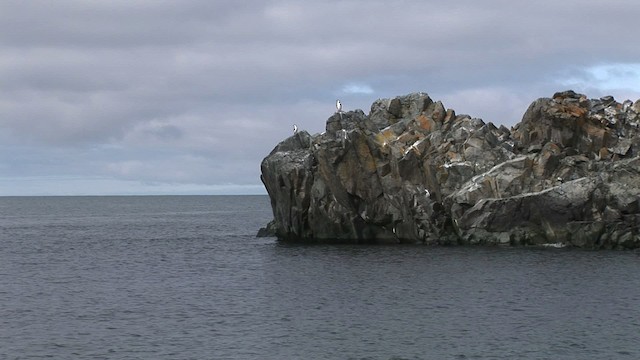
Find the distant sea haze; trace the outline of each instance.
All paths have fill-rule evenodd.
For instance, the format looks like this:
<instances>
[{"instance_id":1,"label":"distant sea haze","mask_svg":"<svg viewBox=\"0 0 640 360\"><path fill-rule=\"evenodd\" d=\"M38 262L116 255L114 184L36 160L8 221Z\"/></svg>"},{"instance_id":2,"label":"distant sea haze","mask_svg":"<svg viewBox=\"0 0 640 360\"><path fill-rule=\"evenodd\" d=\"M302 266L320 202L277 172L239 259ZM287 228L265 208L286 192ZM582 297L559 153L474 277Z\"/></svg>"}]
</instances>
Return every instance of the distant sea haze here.
<instances>
[{"instance_id":1,"label":"distant sea haze","mask_svg":"<svg viewBox=\"0 0 640 360\"><path fill-rule=\"evenodd\" d=\"M256 231L272 219L268 196L136 196L130 197L0 197L0 359L54 358L61 359L640 359L640 271L640 252L513 248L337 245L296 245L281 243L273 238L255 238Z\"/></svg>"}]
</instances>

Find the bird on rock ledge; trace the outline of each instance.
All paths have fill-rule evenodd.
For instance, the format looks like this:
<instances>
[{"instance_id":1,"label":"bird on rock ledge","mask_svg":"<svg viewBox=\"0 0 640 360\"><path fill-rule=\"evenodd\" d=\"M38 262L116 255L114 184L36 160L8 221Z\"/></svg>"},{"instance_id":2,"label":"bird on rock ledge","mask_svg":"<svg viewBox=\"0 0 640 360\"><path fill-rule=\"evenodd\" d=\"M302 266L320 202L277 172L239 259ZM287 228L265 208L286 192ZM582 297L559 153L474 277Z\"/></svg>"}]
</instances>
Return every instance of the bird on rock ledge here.
<instances>
[{"instance_id":1,"label":"bird on rock ledge","mask_svg":"<svg viewBox=\"0 0 640 360\"><path fill-rule=\"evenodd\" d=\"M342 111L342 104L340 100L336 100L336 108L338 113L341 113Z\"/></svg>"}]
</instances>

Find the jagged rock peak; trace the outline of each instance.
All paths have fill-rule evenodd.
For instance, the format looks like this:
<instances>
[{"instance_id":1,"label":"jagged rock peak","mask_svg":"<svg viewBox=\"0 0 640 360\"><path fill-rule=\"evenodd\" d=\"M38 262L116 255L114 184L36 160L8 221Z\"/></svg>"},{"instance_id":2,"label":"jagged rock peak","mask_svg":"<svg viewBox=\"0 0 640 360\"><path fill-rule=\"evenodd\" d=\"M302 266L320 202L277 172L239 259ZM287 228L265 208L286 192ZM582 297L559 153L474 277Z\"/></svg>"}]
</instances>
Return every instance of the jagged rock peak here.
<instances>
[{"instance_id":1,"label":"jagged rock peak","mask_svg":"<svg viewBox=\"0 0 640 360\"><path fill-rule=\"evenodd\" d=\"M302 130L282 142L261 162L262 180L269 194L275 219L269 227L280 239L296 241L332 241L362 243L488 244L576 246L594 248L631 248L640 246L639 225L640 219L639 140L638 135L640 101L617 103L613 97L590 99L569 89L534 101L525 112L521 122L511 129L465 115L458 115L423 92L374 101L368 116L360 110L336 113L327 120L325 133L312 135Z\"/></svg>"}]
</instances>

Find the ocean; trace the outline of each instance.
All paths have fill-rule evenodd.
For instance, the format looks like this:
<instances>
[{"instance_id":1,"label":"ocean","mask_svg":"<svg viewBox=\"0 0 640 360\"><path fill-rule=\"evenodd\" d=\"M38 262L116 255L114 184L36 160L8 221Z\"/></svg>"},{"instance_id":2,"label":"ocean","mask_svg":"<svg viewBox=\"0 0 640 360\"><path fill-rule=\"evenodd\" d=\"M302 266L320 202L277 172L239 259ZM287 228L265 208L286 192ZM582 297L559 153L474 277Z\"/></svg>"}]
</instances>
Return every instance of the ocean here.
<instances>
[{"instance_id":1,"label":"ocean","mask_svg":"<svg viewBox=\"0 0 640 360\"><path fill-rule=\"evenodd\" d=\"M569 249L345 245L300 245L281 243L273 238L255 238L256 231L272 218L268 196L135 196L127 197L0 197L0 359L527 359L640 359L640 251L589 251Z\"/></svg>"}]
</instances>

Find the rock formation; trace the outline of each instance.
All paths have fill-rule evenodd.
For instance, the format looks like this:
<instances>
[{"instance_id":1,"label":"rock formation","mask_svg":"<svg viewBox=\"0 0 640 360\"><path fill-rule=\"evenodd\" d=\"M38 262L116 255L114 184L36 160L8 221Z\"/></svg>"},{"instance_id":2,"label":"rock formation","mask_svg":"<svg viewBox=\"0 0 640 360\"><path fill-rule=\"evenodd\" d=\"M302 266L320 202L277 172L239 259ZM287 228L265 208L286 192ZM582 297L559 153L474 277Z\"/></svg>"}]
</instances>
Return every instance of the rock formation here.
<instances>
[{"instance_id":1,"label":"rock formation","mask_svg":"<svg viewBox=\"0 0 640 360\"><path fill-rule=\"evenodd\" d=\"M369 116L360 110L334 114L328 119L325 133L312 135L302 130L278 144L261 164L262 179L270 197L275 219L267 228L283 241L330 241L359 243L492 244L572 246L590 248L640 248L640 101L618 103L611 97L589 99L572 91L564 91L532 102L520 123L510 129L454 112L422 92L373 102Z\"/></svg>"}]
</instances>

